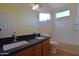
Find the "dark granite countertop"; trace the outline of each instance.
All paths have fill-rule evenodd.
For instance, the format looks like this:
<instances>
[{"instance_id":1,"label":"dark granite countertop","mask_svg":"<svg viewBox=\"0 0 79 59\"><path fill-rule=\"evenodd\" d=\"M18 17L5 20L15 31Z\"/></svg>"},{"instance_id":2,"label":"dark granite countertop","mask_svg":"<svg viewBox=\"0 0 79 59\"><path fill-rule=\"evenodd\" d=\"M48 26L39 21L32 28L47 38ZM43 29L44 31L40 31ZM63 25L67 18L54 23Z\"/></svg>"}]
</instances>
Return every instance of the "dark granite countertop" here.
<instances>
[{"instance_id":1,"label":"dark granite countertop","mask_svg":"<svg viewBox=\"0 0 79 59\"><path fill-rule=\"evenodd\" d=\"M40 43L42 41L46 40L46 39L49 39L50 37L45 37L44 39L31 39L31 40L28 40L28 42L31 42L29 44L24 45L15 48L17 48L9 49L10 50L4 51L2 48L0 49L0 54L1 56L6 56L6 55L9 55L10 56L10 55L14 55L15 54L15 52L17 52L25 48L27 48L32 46L38 43ZM27 40L26 41L27 41Z\"/></svg>"}]
</instances>

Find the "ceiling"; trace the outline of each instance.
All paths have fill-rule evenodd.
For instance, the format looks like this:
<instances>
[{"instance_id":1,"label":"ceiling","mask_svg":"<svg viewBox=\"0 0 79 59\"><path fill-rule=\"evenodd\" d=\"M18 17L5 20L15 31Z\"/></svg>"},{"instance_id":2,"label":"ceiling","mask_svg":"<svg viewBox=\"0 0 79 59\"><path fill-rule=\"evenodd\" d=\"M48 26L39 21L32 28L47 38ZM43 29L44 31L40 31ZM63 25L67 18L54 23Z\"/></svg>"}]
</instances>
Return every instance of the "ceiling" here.
<instances>
[{"instance_id":1,"label":"ceiling","mask_svg":"<svg viewBox=\"0 0 79 59\"><path fill-rule=\"evenodd\" d=\"M65 6L66 5L68 4L66 3L48 3L48 6L51 8L60 8Z\"/></svg>"},{"instance_id":2,"label":"ceiling","mask_svg":"<svg viewBox=\"0 0 79 59\"><path fill-rule=\"evenodd\" d=\"M59 8L61 8L67 5L69 3L37 3L41 6L35 11L42 12L46 12ZM32 7L33 3L31 3L29 4L32 9Z\"/></svg>"}]
</instances>

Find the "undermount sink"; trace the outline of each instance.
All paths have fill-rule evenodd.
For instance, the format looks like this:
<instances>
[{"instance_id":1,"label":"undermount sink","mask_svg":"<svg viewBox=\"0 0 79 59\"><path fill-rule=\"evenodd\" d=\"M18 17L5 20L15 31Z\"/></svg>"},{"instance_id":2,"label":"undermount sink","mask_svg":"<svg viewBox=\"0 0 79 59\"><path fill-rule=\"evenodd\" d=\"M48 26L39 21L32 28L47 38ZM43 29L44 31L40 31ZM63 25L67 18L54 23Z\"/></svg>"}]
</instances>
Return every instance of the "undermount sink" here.
<instances>
[{"instance_id":1,"label":"undermount sink","mask_svg":"<svg viewBox=\"0 0 79 59\"><path fill-rule=\"evenodd\" d=\"M44 39L46 37L36 37L36 39Z\"/></svg>"},{"instance_id":2,"label":"undermount sink","mask_svg":"<svg viewBox=\"0 0 79 59\"><path fill-rule=\"evenodd\" d=\"M17 42L9 44L3 45L3 50L5 51L11 49L24 45L29 44L29 42L27 41L20 41L18 42Z\"/></svg>"}]
</instances>

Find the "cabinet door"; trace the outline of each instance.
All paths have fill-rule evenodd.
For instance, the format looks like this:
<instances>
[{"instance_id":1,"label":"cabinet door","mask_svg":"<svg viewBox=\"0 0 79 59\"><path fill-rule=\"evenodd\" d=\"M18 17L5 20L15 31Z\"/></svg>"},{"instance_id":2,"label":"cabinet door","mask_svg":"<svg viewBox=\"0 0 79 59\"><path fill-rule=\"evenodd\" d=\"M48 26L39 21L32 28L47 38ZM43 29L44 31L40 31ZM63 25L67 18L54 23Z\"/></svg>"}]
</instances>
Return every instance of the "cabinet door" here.
<instances>
[{"instance_id":1,"label":"cabinet door","mask_svg":"<svg viewBox=\"0 0 79 59\"><path fill-rule=\"evenodd\" d=\"M42 42L42 55L44 56L48 56L49 54L49 47L50 49L49 44L49 40L46 40Z\"/></svg>"},{"instance_id":2,"label":"cabinet door","mask_svg":"<svg viewBox=\"0 0 79 59\"><path fill-rule=\"evenodd\" d=\"M16 56L33 56L33 47L29 47L31 48L27 48L23 50L16 53Z\"/></svg>"},{"instance_id":3,"label":"cabinet door","mask_svg":"<svg viewBox=\"0 0 79 59\"><path fill-rule=\"evenodd\" d=\"M34 56L41 56L41 43L39 43L33 46L34 50Z\"/></svg>"}]
</instances>

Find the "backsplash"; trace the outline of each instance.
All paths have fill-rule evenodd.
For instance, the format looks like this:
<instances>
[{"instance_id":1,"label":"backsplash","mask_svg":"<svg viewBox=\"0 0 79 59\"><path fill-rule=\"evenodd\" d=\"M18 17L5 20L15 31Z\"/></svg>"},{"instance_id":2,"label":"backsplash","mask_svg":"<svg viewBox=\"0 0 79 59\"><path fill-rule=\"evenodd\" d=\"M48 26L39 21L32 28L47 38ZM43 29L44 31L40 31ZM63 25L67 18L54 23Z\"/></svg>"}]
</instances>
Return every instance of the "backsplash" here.
<instances>
[{"instance_id":1,"label":"backsplash","mask_svg":"<svg viewBox=\"0 0 79 59\"><path fill-rule=\"evenodd\" d=\"M12 37L8 37L6 38L0 38L0 46L5 45L3 44L8 44L14 42L14 38ZM23 40L27 40L34 39L36 35L37 34L29 34L31 35L27 35L17 36L17 40L19 41Z\"/></svg>"},{"instance_id":2,"label":"backsplash","mask_svg":"<svg viewBox=\"0 0 79 59\"><path fill-rule=\"evenodd\" d=\"M9 37L5 38L0 38L0 45L11 43L12 43L14 39L12 38L14 37Z\"/></svg>"}]
</instances>

